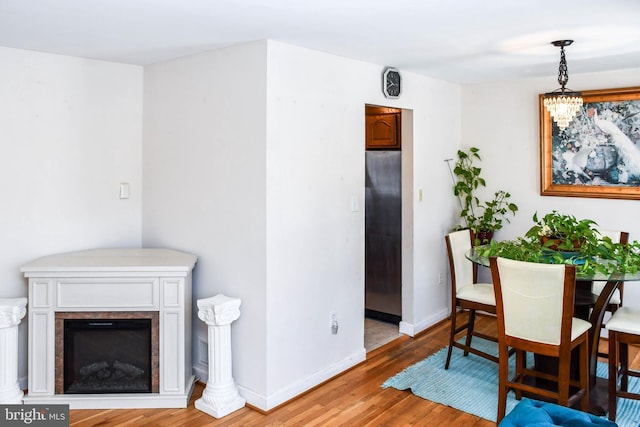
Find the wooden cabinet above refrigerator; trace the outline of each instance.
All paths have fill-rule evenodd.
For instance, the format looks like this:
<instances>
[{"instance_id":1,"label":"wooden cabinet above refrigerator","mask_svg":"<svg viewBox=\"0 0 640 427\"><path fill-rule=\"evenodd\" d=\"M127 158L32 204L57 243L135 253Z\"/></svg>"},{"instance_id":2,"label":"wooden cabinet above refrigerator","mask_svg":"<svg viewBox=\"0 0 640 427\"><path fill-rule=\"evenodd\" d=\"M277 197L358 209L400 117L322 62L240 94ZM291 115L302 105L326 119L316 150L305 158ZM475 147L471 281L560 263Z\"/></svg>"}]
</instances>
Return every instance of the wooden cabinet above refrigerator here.
<instances>
[{"instance_id":1,"label":"wooden cabinet above refrigerator","mask_svg":"<svg viewBox=\"0 0 640 427\"><path fill-rule=\"evenodd\" d=\"M401 127L401 110L396 108L380 107L367 106L366 111L366 150L374 149L397 150L401 149L401 137L400 133Z\"/></svg>"}]
</instances>

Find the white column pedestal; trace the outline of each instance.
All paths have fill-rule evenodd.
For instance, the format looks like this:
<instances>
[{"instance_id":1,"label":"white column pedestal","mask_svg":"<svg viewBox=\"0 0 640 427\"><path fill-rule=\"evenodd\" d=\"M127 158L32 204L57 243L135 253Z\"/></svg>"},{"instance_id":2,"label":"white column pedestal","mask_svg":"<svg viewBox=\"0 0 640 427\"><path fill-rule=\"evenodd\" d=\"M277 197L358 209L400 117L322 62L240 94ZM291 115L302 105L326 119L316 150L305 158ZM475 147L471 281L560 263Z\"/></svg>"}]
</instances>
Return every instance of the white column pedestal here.
<instances>
[{"instance_id":1,"label":"white column pedestal","mask_svg":"<svg viewBox=\"0 0 640 427\"><path fill-rule=\"evenodd\" d=\"M241 303L240 299L227 297L221 294L197 301L198 310L198 317L208 325L208 360L209 376L206 387L200 399L196 400L194 407L216 418L220 418L245 406L245 400L239 394L232 376L231 324L235 320L239 318L240 314L239 308Z\"/></svg>"},{"instance_id":2,"label":"white column pedestal","mask_svg":"<svg viewBox=\"0 0 640 427\"><path fill-rule=\"evenodd\" d=\"M0 404L22 404L24 393L19 387L18 378L18 326L26 313L27 298L23 298L5 299L0 297Z\"/></svg>"}]
</instances>

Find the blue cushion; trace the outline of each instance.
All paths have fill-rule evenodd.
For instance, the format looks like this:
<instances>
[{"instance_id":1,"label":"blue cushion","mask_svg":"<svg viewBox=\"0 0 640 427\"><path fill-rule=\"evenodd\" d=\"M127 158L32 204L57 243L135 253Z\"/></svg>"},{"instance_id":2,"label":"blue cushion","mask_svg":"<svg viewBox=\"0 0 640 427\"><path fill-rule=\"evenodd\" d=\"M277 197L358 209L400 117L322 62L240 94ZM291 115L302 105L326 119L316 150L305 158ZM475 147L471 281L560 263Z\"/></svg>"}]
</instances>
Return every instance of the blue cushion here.
<instances>
[{"instance_id":1,"label":"blue cushion","mask_svg":"<svg viewBox=\"0 0 640 427\"><path fill-rule=\"evenodd\" d=\"M616 423L581 411L554 404L523 398L509 414L500 422L499 427L513 427L526 426L533 427L556 426L576 427L583 426L607 426L612 427L617 425Z\"/></svg>"}]
</instances>

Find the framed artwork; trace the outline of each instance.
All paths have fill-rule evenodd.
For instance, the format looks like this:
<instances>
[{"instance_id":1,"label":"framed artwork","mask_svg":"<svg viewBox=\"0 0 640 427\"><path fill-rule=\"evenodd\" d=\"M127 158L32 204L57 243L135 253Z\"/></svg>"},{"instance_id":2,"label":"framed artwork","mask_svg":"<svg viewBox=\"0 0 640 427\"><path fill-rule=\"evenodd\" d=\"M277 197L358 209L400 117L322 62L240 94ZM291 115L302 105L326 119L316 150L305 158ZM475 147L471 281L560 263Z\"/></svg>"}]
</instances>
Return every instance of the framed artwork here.
<instances>
[{"instance_id":1,"label":"framed artwork","mask_svg":"<svg viewBox=\"0 0 640 427\"><path fill-rule=\"evenodd\" d=\"M584 104L581 110L565 130L561 132L551 118L543 104L544 94L539 95L540 123L541 195L549 196L587 197L621 199L640 199L640 87L583 91Z\"/></svg>"}]
</instances>

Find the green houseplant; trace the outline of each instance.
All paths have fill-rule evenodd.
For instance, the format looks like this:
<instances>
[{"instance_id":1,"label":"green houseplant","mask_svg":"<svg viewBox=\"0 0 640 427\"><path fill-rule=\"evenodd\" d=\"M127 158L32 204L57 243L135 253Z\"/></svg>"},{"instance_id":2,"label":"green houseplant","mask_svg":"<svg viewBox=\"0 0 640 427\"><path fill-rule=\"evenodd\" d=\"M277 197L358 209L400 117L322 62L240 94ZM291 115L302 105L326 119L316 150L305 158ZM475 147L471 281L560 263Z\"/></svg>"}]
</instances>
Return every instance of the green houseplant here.
<instances>
[{"instance_id":1,"label":"green houseplant","mask_svg":"<svg viewBox=\"0 0 640 427\"><path fill-rule=\"evenodd\" d=\"M579 251L582 246L592 246L597 245L598 240L598 233L594 227L597 225L594 220L586 219L582 219L578 220L575 216L561 213L555 210L539 218L537 212L533 215L534 226L529 229L524 236L530 239L539 239L545 248L563 251Z\"/></svg>"},{"instance_id":2,"label":"green houseplant","mask_svg":"<svg viewBox=\"0 0 640 427\"><path fill-rule=\"evenodd\" d=\"M509 222L509 216L513 216L518 210L518 206L510 200L511 196L508 192L501 190L495 192L493 199L486 201L481 201L475 192L481 187L486 187L486 181L481 175L481 169L476 162L481 161L478 148L472 146L468 151L458 150L457 159L453 171L455 178L453 192L459 200L461 208L460 215L464 222L456 227L457 229L468 228L473 231L481 243L489 242L495 231L501 229L504 221Z\"/></svg>"},{"instance_id":3,"label":"green houseplant","mask_svg":"<svg viewBox=\"0 0 640 427\"><path fill-rule=\"evenodd\" d=\"M496 256L528 262L563 264L574 264L579 272L586 275L592 275L598 273L608 275L614 273L637 273L640 269L640 243L635 241L624 244L613 242L607 237L602 238L595 228L596 222L589 219L578 219L574 216L560 213L555 210L540 217L535 213L533 217L534 224L523 237L517 239L497 242L493 241L486 245L478 248L479 254L484 257Z\"/></svg>"}]
</instances>

